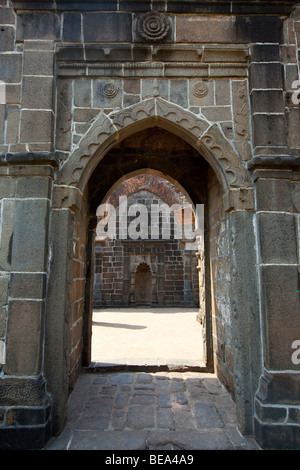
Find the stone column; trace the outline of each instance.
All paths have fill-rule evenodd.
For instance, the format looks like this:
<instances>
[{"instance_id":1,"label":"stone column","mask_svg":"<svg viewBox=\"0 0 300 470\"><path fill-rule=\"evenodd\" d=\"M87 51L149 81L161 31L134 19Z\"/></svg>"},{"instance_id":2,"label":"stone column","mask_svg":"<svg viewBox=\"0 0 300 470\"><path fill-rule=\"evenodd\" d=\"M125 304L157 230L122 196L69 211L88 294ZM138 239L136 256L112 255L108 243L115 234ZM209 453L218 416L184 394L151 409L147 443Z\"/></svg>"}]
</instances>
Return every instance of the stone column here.
<instances>
[{"instance_id":1,"label":"stone column","mask_svg":"<svg viewBox=\"0 0 300 470\"><path fill-rule=\"evenodd\" d=\"M2 422L0 428L0 448L16 448L20 449L38 448L44 445L50 435L50 400L46 390L43 371L44 357L45 324L48 260L49 253L48 248L49 217L53 175L53 167L55 160L49 155L47 161L44 155L32 155L31 159L34 165L29 165L30 155L1 155L0 175L1 233L0 268L0 298L1 302L0 315L0 338L2 346L0 389L0 413Z\"/></svg>"},{"instance_id":2,"label":"stone column","mask_svg":"<svg viewBox=\"0 0 300 470\"><path fill-rule=\"evenodd\" d=\"M262 448L272 448L295 449L300 448L299 441L300 417L300 388L299 355L293 346L294 342L300 341L300 319L299 274L299 237L300 185L293 175L292 167L279 170L280 165L276 165L276 169L257 169L253 172L256 183L257 215L256 220L259 242L259 268L261 299L261 311L263 350L263 372L260 379L260 383L255 402L255 424L256 436Z\"/></svg>"},{"instance_id":3,"label":"stone column","mask_svg":"<svg viewBox=\"0 0 300 470\"><path fill-rule=\"evenodd\" d=\"M259 375L261 368L261 348L258 301L256 259L256 242L253 223L254 211L242 210L237 207L228 214L230 235L230 269L231 273L230 290L232 333L233 343L231 347L233 354L233 374L235 397L239 426L242 433L248 435L253 435L253 411L254 397L258 384Z\"/></svg>"},{"instance_id":4,"label":"stone column","mask_svg":"<svg viewBox=\"0 0 300 470\"><path fill-rule=\"evenodd\" d=\"M291 21L284 26L285 45L256 44L251 47L251 62L249 70L252 114L254 155L247 168L252 172L256 195L256 211L255 222L258 244L258 271L260 291L260 304L262 348L262 373L255 399L255 435L262 448L299 448L300 408L299 392L300 388L299 364L293 362L293 342L300 340L300 333L299 270L299 175L297 171L299 167L299 128L295 129L295 123L298 119L298 110L288 102L288 95L291 85L291 77L297 78L297 70L295 64L290 63L295 52L295 36L291 34Z\"/></svg>"},{"instance_id":5,"label":"stone column","mask_svg":"<svg viewBox=\"0 0 300 470\"><path fill-rule=\"evenodd\" d=\"M52 399L52 433L57 434L61 432L67 419L67 404L69 393L70 353L70 329L71 321L70 314L72 298L73 258L73 236L75 224L74 210L79 210L81 203L81 194L74 188L54 186L51 216L51 231L50 235L51 257L48 285L45 352L45 374L47 382L47 387Z\"/></svg>"},{"instance_id":6,"label":"stone column","mask_svg":"<svg viewBox=\"0 0 300 470\"><path fill-rule=\"evenodd\" d=\"M91 217L89 222L87 239L86 254L86 286L85 291L86 291L84 308L83 325L83 341L82 364L85 366L89 366L91 362L91 350L92 328L93 306L94 279L95 275L94 257L95 243L95 231L97 223L97 217Z\"/></svg>"},{"instance_id":7,"label":"stone column","mask_svg":"<svg viewBox=\"0 0 300 470\"><path fill-rule=\"evenodd\" d=\"M230 237L229 243L231 272L230 287L231 316L232 328L232 342L231 347L233 355L233 374L235 398L240 431L244 434L253 435L253 411L254 397L258 384L259 375L261 368L261 353L258 296L256 261L256 242L253 222L254 218L254 210L253 194L251 190L245 200L243 189L241 189L233 207L230 198L225 197L224 204L227 213Z\"/></svg>"}]
</instances>

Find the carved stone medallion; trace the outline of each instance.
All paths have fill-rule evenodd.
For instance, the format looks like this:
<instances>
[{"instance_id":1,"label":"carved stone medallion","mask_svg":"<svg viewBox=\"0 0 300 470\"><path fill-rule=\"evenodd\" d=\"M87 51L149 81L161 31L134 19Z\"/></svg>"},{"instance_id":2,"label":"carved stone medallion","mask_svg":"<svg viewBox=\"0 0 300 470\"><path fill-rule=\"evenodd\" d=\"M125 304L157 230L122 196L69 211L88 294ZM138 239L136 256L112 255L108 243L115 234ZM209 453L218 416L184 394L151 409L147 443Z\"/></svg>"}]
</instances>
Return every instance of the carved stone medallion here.
<instances>
[{"instance_id":1,"label":"carved stone medallion","mask_svg":"<svg viewBox=\"0 0 300 470\"><path fill-rule=\"evenodd\" d=\"M139 34L144 40L149 41L161 41L166 38L171 28L171 24L169 18L164 14L156 12L148 12L147 14L141 15L137 22L137 29Z\"/></svg>"},{"instance_id":2,"label":"carved stone medallion","mask_svg":"<svg viewBox=\"0 0 300 470\"><path fill-rule=\"evenodd\" d=\"M119 90L119 89L114 83L110 82L105 84L102 89L102 95L106 98L114 98L117 94Z\"/></svg>"},{"instance_id":3,"label":"carved stone medallion","mask_svg":"<svg viewBox=\"0 0 300 470\"><path fill-rule=\"evenodd\" d=\"M194 86L193 93L197 98L200 98L205 97L208 93L208 88L206 84L202 81L198 81Z\"/></svg>"}]
</instances>

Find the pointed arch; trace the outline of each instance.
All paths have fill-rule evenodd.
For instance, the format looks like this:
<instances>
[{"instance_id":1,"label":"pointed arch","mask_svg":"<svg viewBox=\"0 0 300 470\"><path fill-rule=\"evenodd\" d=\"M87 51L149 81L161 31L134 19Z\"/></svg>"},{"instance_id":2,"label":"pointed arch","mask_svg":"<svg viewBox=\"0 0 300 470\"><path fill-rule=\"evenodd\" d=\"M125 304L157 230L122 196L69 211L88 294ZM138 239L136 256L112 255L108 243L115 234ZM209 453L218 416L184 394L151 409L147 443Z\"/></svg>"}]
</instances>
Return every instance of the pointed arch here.
<instances>
[{"instance_id":1,"label":"pointed arch","mask_svg":"<svg viewBox=\"0 0 300 470\"><path fill-rule=\"evenodd\" d=\"M179 136L197 150L210 164L223 188L224 192L232 188L251 187L250 176L241 161L238 155L230 143L225 137L217 124L213 124L203 118L199 118L195 114L165 100L161 98L151 98L124 109L115 111L108 115L101 112L95 120L88 131L82 138L79 143L62 166L58 178L58 184L74 186L83 191L93 171L104 156L112 147L134 133L153 126L158 126Z\"/></svg>"}]
</instances>

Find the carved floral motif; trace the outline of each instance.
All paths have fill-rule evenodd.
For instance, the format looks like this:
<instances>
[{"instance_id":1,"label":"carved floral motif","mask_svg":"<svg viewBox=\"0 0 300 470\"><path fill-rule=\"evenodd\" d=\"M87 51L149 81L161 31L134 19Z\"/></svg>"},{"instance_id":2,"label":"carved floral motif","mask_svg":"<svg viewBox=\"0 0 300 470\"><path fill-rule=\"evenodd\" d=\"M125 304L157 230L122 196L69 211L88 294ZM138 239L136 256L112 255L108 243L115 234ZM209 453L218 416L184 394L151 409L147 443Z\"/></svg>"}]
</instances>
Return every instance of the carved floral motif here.
<instances>
[{"instance_id":1,"label":"carved floral motif","mask_svg":"<svg viewBox=\"0 0 300 470\"><path fill-rule=\"evenodd\" d=\"M114 98L117 94L119 90L119 89L114 83L110 82L105 84L102 89L102 95L106 98Z\"/></svg>"},{"instance_id":2,"label":"carved floral motif","mask_svg":"<svg viewBox=\"0 0 300 470\"><path fill-rule=\"evenodd\" d=\"M139 17L137 24L137 30L141 37L147 41L160 41L166 38L170 30L171 25L169 20L167 16L161 13L155 12L149 12Z\"/></svg>"},{"instance_id":3,"label":"carved floral motif","mask_svg":"<svg viewBox=\"0 0 300 470\"><path fill-rule=\"evenodd\" d=\"M197 98L200 98L205 97L208 93L208 88L206 84L202 81L198 81L194 86L193 93Z\"/></svg>"}]
</instances>

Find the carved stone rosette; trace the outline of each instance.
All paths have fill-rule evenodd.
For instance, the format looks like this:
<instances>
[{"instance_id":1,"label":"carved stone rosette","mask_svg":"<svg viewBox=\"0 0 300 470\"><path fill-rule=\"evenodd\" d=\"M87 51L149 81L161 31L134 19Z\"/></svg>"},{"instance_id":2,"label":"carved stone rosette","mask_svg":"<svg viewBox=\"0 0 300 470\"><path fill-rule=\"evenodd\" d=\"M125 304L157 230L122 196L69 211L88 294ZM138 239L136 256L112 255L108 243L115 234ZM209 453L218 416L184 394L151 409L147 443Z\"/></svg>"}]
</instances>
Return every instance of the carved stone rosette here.
<instances>
[{"instance_id":1,"label":"carved stone rosette","mask_svg":"<svg viewBox=\"0 0 300 470\"><path fill-rule=\"evenodd\" d=\"M169 18L164 14L156 12L149 12L140 16L137 21L137 31L140 37L147 41L154 42L162 41L167 38L171 28L171 24Z\"/></svg>"},{"instance_id":2,"label":"carved stone rosette","mask_svg":"<svg viewBox=\"0 0 300 470\"><path fill-rule=\"evenodd\" d=\"M102 95L106 98L110 99L114 98L117 94L119 90L119 89L114 83L110 82L104 85L102 89Z\"/></svg>"},{"instance_id":3,"label":"carved stone rosette","mask_svg":"<svg viewBox=\"0 0 300 470\"><path fill-rule=\"evenodd\" d=\"M194 96L198 97L196 98L201 98L206 96L208 93L208 88L206 84L202 81L200 81L195 84L193 91Z\"/></svg>"}]
</instances>

